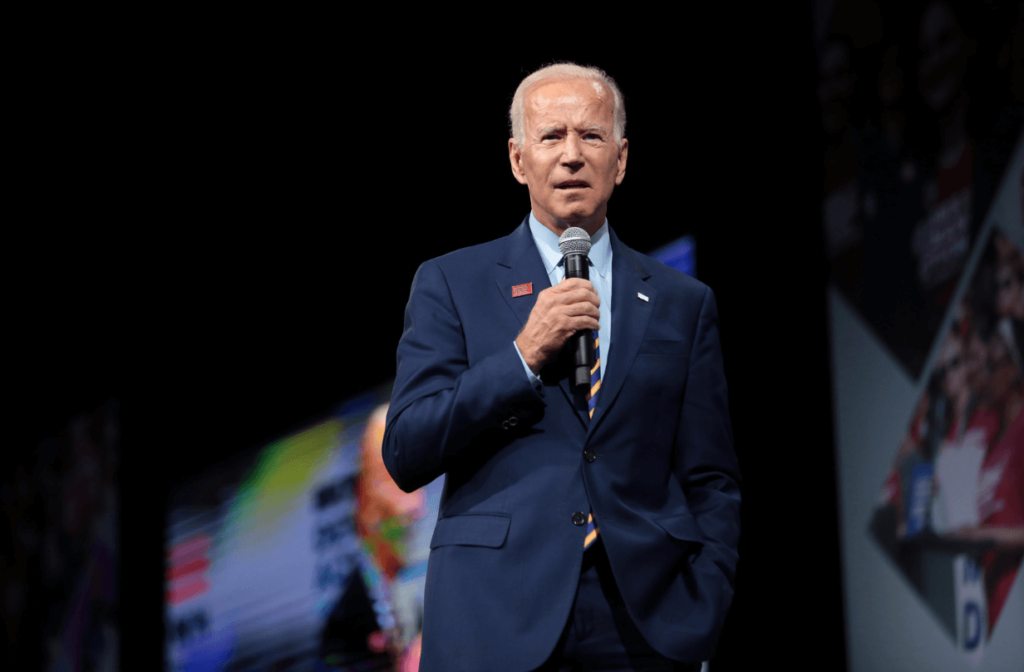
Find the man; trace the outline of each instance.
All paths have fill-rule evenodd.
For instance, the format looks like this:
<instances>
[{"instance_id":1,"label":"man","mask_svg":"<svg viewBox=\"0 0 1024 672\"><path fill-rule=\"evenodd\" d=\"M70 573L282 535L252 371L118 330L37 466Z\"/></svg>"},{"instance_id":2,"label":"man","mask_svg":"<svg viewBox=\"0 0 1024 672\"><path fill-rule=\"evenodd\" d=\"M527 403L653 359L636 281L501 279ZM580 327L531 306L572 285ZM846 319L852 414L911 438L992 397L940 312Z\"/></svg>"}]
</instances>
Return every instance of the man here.
<instances>
[{"instance_id":1,"label":"man","mask_svg":"<svg viewBox=\"0 0 1024 672\"><path fill-rule=\"evenodd\" d=\"M600 70L561 63L538 71L521 82L510 110L513 134L508 146L513 176L528 187L533 212L510 236L425 262L416 273L408 304L383 449L385 465L401 489L410 491L447 474L427 572L421 670L454 670L675 669L710 657L732 596L739 530L739 476L732 443L714 297L706 286L624 246L607 225L606 210L611 193L624 177L628 150L622 97L613 81ZM578 330L598 331L594 384L589 392L571 388L564 344ZM582 227L592 238L590 281L564 278L556 241L569 226Z\"/></svg>"},{"instance_id":2,"label":"man","mask_svg":"<svg viewBox=\"0 0 1024 672\"><path fill-rule=\"evenodd\" d=\"M384 433L387 403L375 408L368 418L361 438L358 477L354 485L355 509L355 526L364 552L357 567L348 573L337 600L326 621L321 644L321 656L327 664L366 671L379 670L405 669L407 661L418 659L420 644L418 607L402 597L417 591L416 580L403 575L419 549L410 546L415 523L423 517L427 509L424 489L406 493L399 491L385 469L381 454L381 444Z\"/></svg>"}]
</instances>

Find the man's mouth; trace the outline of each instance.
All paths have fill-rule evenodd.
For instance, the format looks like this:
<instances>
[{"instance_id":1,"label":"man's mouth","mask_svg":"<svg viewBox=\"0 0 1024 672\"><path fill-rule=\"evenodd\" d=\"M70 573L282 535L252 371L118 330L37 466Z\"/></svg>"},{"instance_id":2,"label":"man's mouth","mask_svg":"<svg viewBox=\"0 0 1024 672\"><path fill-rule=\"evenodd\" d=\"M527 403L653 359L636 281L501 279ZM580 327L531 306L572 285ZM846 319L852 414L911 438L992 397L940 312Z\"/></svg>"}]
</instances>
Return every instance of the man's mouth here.
<instances>
[{"instance_id":1,"label":"man's mouth","mask_svg":"<svg viewBox=\"0 0 1024 672\"><path fill-rule=\"evenodd\" d=\"M556 188L561 189L587 188L590 185L586 182L581 180L570 180L555 184Z\"/></svg>"}]
</instances>

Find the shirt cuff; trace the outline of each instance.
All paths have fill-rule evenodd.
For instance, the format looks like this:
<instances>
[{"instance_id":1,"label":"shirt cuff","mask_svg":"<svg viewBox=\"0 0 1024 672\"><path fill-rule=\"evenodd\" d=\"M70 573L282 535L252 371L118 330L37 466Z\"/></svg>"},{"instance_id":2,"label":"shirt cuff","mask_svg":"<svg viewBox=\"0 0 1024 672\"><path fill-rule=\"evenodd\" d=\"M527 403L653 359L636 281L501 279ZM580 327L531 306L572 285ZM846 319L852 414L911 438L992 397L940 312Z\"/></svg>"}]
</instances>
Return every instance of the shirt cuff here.
<instances>
[{"instance_id":1,"label":"shirt cuff","mask_svg":"<svg viewBox=\"0 0 1024 672\"><path fill-rule=\"evenodd\" d=\"M535 374L532 371L525 361L520 351L519 351L517 343L513 340L513 344L520 359L526 372L530 382L535 388L539 389L542 384L541 379Z\"/></svg>"}]
</instances>

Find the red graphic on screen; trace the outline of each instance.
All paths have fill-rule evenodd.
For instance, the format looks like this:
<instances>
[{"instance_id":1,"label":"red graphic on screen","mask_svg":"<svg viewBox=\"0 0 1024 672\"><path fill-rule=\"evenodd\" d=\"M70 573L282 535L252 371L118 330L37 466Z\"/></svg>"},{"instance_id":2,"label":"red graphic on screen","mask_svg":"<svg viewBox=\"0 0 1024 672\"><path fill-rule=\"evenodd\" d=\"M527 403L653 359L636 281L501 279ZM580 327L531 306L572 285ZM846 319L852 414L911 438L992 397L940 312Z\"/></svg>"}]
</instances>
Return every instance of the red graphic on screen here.
<instances>
[{"instance_id":1,"label":"red graphic on screen","mask_svg":"<svg viewBox=\"0 0 1024 672\"><path fill-rule=\"evenodd\" d=\"M165 597L168 604L177 605L205 592L210 587L205 575L211 565L208 556L211 539L207 534L198 534L176 545L167 554L168 566L166 572L168 587Z\"/></svg>"}]
</instances>

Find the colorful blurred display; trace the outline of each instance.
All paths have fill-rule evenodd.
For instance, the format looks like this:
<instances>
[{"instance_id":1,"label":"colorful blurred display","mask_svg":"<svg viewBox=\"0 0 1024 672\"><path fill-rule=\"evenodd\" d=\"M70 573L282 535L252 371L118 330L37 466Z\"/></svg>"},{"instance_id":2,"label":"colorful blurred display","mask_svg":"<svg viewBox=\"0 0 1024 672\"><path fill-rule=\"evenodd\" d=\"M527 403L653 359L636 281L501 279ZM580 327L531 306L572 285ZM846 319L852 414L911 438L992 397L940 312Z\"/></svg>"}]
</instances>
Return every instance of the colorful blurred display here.
<instances>
[{"instance_id":1,"label":"colorful blurred display","mask_svg":"<svg viewBox=\"0 0 1024 672\"><path fill-rule=\"evenodd\" d=\"M381 449L390 386L346 402L326 418L229 463L211 467L173 491L167 520L165 564L166 666L172 672L255 671L393 670L414 672L418 667L423 595L430 541L438 514L443 477L413 493L404 493L394 484L383 464ZM692 276L695 265L695 244L688 236L657 250L654 257Z\"/></svg>"},{"instance_id":2,"label":"colorful blurred display","mask_svg":"<svg viewBox=\"0 0 1024 672\"><path fill-rule=\"evenodd\" d=\"M331 417L272 443L257 453L198 477L175 492L168 521L166 562L167 664L173 670L393 669L394 662L415 656L422 611L421 600L429 541L440 495L441 481L409 495L398 490L384 469L380 453L387 399L386 389L346 403Z\"/></svg>"}]
</instances>

